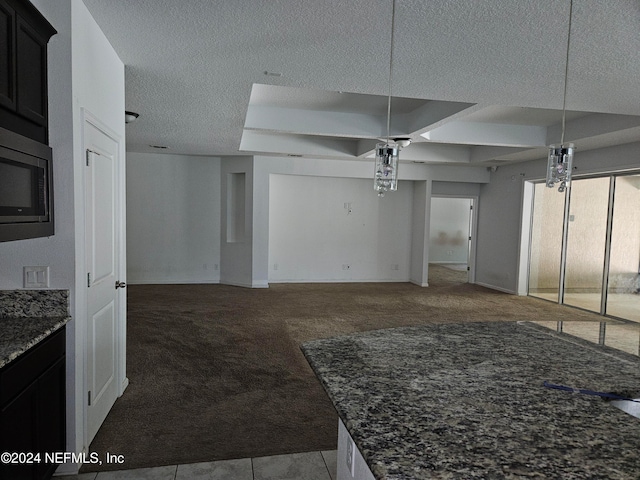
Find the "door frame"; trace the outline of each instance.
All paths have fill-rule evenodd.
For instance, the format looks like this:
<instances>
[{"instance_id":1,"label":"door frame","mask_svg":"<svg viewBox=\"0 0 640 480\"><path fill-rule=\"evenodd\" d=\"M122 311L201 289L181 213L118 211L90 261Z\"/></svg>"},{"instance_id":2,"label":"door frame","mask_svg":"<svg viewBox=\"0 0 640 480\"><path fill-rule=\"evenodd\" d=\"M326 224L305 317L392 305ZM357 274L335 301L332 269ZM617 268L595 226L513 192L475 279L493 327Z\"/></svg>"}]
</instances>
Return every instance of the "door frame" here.
<instances>
[{"instance_id":1,"label":"door frame","mask_svg":"<svg viewBox=\"0 0 640 480\"><path fill-rule=\"evenodd\" d=\"M115 184L117 204L116 209L117 239L116 268L119 280L126 282L126 200L125 143L123 138L112 130L84 107L81 110L81 135L82 168L85 164L85 156L87 148L86 126L89 124L107 136L117 144L118 156L116 167L116 175ZM88 286L86 280L86 228L87 222L86 213L83 208L82 216L83 223L82 263L79 287L76 291L81 295L84 314L80 336L82 340L82 392L81 399L83 423L82 427L84 448L88 449L88 357L88 330L87 326L88 300ZM117 314L116 329L116 381L118 388L118 397L122 395L129 383L126 373L126 294L125 289L118 289L115 301ZM82 194L83 204L87 193L84 171L82 169Z\"/></svg>"},{"instance_id":2,"label":"door frame","mask_svg":"<svg viewBox=\"0 0 640 480\"><path fill-rule=\"evenodd\" d=\"M479 205L479 196L475 195L455 194L436 194L431 196L431 198L467 199L471 200L470 227L470 235L471 237L469 249L468 266L468 275L467 282L471 284L475 284L476 274L476 263L477 241L477 229ZM429 209L429 225L431 225L431 212ZM430 243L430 238L425 240Z\"/></svg>"}]
</instances>

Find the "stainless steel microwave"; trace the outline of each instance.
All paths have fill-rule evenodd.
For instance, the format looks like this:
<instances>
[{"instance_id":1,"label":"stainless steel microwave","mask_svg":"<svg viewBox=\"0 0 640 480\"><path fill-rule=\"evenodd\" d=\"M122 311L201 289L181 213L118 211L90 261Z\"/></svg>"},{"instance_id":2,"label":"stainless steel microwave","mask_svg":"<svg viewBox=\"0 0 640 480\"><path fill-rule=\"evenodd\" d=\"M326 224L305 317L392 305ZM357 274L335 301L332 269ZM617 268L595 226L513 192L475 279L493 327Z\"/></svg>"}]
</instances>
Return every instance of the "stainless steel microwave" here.
<instances>
[{"instance_id":1,"label":"stainless steel microwave","mask_svg":"<svg viewBox=\"0 0 640 480\"><path fill-rule=\"evenodd\" d=\"M5 129L0 128L0 241L9 241L54 235L52 181L51 171L52 153L51 147Z\"/></svg>"}]
</instances>

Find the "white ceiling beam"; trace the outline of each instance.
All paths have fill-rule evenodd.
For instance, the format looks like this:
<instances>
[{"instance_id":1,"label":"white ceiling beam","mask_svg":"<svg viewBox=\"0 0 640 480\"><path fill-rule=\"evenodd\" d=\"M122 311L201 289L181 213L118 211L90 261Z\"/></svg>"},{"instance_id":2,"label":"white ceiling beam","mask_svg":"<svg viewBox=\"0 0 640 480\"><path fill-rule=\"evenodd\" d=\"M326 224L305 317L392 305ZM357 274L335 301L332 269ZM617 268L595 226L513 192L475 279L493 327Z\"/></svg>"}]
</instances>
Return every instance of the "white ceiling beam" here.
<instances>
[{"instance_id":1,"label":"white ceiling beam","mask_svg":"<svg viewBox=\"0 0 640 480\"><path fill-rule=\"evenodd\" d=\"M376 144L380 142L380 140L376 139L375 140L371 139L362 139L357 142L356 151L356 155L359 157L367 157L374 153L375 151Z\"/></svg>"},{"instance_id":2,"label":"white ceiling beam","mask_svg":"<svg viewBox=\"0 0 640 480\"><path fill-rule=\"evenodd\" d=\"M386 115L381 116L353 113L326 111L318 111L266 106L249 105L244 127L245 129L292 133L303 135L333 136L349 138L376 138L386 137ZM398 127L402 121L392 116L391 127L391 136L405 135Z\"/></svg>"},{"instance_id":3,"label":"white ceiling beam","mask_svg":"<svg viewBox=\"0 0 640 480\"><path fill-rule=\"evenodd\" d=\"M456 102L434 101L429 101L428 103L406 114L402 114L392 115L391 122L392 131L390 135L391 138L404 137L418 137L420 133L433 126L442 124L449 119L456 118L461 115L466 115L470 110L475 111L475 104ZM374 154L376 141L372 142L363 139L358 144L358 156L363 157L368 157ZM412 156L425 151L425 146L414 148L415 154L411 152ZM448 155L436 154L435 158L443 158L443 161L452 161L449 159L444 160ZM420 161L423 159L415 157L410 159ZM393 111L393 100L391 107Z\"/></svg>"},{"instance_id":4,"label":"white ceiling beam","mask_svg":"<svg viewBox=\"0 0 640 480\"><path fill-rule=\"evenodd\" d=\"M402 148L399 156L401 161L408 161L434 163L461 164L469 164L471 155L471 150L468 146L435 144L429 143L413 143L407 147Z\"/></svg>"},{"instance_id":5,"label":"white ceiling beam","mask_svg":"<svg viewBox=\"0 0 640 480\"><path fill-rule=\"evenodd\" d=\"M402 115L407 130L418 135L429 129L441 124L447 120L455 118L463 112L476 105L469 103L438 101L429 101L429 102L407 114Z\"/></svg>"},{"instance_id":6,"label":"white ceiling beam","mask_svg":"<svg viewBox=\"0 0 640 480\"><path fill-rule=\"evenodd\" d=\"M463 121L465 117L483 108L483 106L477 104L453 102L444 102L432 101L410 113L412 119L410 120L412 136L420 136L426 132L456 121Z\"/></svg>"},{"instance_id":7,"label":"white ceiling beam","mask_svg":"<svg viewBox=\"0 0 640 480\"><path fill-rule=\"evenodd\" d=\"M438 144L422 142L417 142L401 149L400 154L400 160L404 161L408 161L432 163L462 164L471 162L471 148L467 146ZM357 143L357 153L359 158L373 158L375 155L375 146L377 142L364 139Z\"/></svg>"},{"instance_id":8,"label":"white ceiling beam","mask_svg":"<svg viewBox=\"0 0 640 480\"><path fill-rule=\"evenodd\" d=\"M357 140L326 137L315 137L259 132L251 130L243 131L239 150L243 152L253 152L299 156L312 156L320 158L335 158L356 157Z\"/></svg>"},{"instance_id":9,"label":"white ceiling beam","mask_svg":"<svg viewBox=\"0 0 640 480\"><path fill-rule=\"evenodd\" d=\"M546 145L547 128L543 126L515 125L457 121L442 126L424 133L420 135L432 142L444 143L514 147L534 147Z\"/></svg>"},{"instance_id":10,"label":"white ceiling beam","mask_svg":"<svg viewBox=\"0 0 640 480\"><path fill-rule=\"evenodd\" d=\"M566 122L565 131L565 141L572 142L578 139L584 139L590 137L595 137L640 127L640 117L636 116L595 113L590 115L584 116L574 120ZM546 144L560 143L562 127L560 122L547 128Z\"/></svg>"},{"instance_id":11,"label":"white ceiling beam","mask_svg":"<svg viewBox=\"0 0 640 480\"><path fill-rule=\"evenodd\" d=\"M547 146L530 149L495 147L479 146L472 149L471 163L477 163L486 162L486 164L498 165L505 162L518 162L542 159L547 158L548 150ZM626 144L640 141L640 127L635 127L592 136L581 136L581 138L575 138L567 137L565 140L576 144L576 158L579 158L580 152Z\"/></svg>"},{"instance_id":12,"label":"white ceiling beam","mask_svg":"<svg viewBox=\"0 0 640 480\"><path fill-rule=\"evenodd\" d=\"M505 157L510 155L514 155L522 152L531 151L531 149L524 149L516 147L486 146L476 146L471 148L470 161L473 164L496 161L495 164L501 164L500 160Z\"/></svg>"},{"instance_id":13,"label":"white ceiling beam","mask_svg":"<svg viewBox=\"0 0 640 480\"><path fill-rule=\"evenodd\" d=\"M640 118L635 116L604 114L591 114L567 122L565 129L565 142L575 143L577 152L640 141ZM494 146L477 146L472 149L471 158L471 163L490 162L494 163L524 161L545 158L548 152L546 147L551 144L560 142L561 136L561 123L547 127L547 139L544 146L524 149L520 148L509 148Z\"/></svg>"}]
</instances>

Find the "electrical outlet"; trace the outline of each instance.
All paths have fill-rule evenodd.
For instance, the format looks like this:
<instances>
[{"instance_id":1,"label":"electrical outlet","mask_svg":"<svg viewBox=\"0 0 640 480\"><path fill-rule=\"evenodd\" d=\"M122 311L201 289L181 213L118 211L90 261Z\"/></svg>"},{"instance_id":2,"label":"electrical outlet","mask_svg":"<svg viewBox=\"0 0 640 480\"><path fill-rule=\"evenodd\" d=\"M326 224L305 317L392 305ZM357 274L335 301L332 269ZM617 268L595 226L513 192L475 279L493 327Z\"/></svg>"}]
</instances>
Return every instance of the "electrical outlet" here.
<instances>
[{"instance_id":1,"label":"electrical outlet","mask_svg":"<svg viewBox=\"0 0 640 480\"><path fill-rule=\"evenodd\" d=\"M278 263L274 263L273 268L273 270L278 270Z\"/></svg>"},{"instance_id":2,"label":"electrical outlet","mask_svg":"<svg viewBox=\"0 0 640 480\"><path fill-rule=\"evenodd\" d=\"M352 203L350 202L345 202L344 205L344 209L348 210L347 211L347 215L350 215L352 212Z\"/></svg>"},{"instance_id":3,"label":"electrical outlet","mask_svg":"<svg viewBox=\"0 0 640 480\"><path fill-rule=\"evenodd\" d=\"M355 477L355 471L354 467L355 461L355 448L353 440L351 438L347 438L346 461L347 467L351 477Z\"/></svg>"},{"instance_id":4,"label":"electrical outlet","mask_svg":"<svg viewBox=\"0 0 640 480\"><path fill-rule=\"evenodd\" d=\"M23 288L49 288L49 266L24 266L23 269Z\"/></svg>"}]
</instances>

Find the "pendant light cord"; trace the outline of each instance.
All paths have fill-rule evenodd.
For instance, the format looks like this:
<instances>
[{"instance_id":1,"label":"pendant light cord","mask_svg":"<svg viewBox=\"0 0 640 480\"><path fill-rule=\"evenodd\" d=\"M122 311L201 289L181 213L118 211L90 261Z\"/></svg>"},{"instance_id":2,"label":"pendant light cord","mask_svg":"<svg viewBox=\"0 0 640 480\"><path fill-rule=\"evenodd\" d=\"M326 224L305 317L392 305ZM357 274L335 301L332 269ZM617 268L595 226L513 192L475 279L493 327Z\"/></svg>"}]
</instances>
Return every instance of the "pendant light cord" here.
<instances>
[{"instance_id":1,"label":"pendant light cord","mask_svg":"<svg viewBox=\"0 0 640 480\"><path fill-rule=\"evenodd\" d=\"M387 144L389 143L390 135L390 120L391 106L392 84L393 61L394 41L395 13L395 0L393 0L392 5L392 21L390 50L389 71L388 99L387 112ZM566 79L565 84L566 86Z\"/></svg>"},{"instance_id":2,"label":"pendant light cord","mask_svg":"<svg viewBox=\"0 0 640 480\"><path fill-rule=\"evenodd\" d=\"M565 65L564 88L563 100L562 123L561 141L561 145L564 145L565 126L566 116L566 103L568 79L569 60L570 40L571 33L572 11L573 0L570 0L569 20L569 24L567 41L566 58Z\"/></svg>"}]
</instances>

